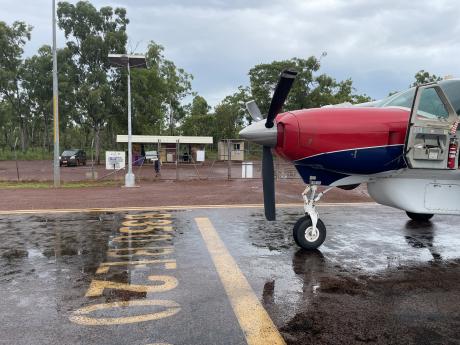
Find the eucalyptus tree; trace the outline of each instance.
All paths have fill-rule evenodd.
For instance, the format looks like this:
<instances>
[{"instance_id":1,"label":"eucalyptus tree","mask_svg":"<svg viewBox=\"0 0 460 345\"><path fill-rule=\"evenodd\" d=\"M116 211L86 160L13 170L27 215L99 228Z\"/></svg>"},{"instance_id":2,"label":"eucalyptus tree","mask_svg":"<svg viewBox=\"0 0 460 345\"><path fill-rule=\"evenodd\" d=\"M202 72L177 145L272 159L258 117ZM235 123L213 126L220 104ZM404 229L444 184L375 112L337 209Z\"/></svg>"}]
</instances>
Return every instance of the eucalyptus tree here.
<instances>
[{"instance_id":1,"label":"eucalyptus tree","mask_svg":"<svg viewBox=\"0 0 460 345\"><path fill-rule=\"evenodd\" d=\"M106 127L111 115L113 98L108 76L110 67L108 53L126 53L126 47L127 39L126 28L129 22L124 8L103 7L98 10L90 2L80 1L75 4L60 1L57 12L59 28L63 30L67 41L66 44L71 54L77 70L78 85L73 91L75 95L76 122L89 127L94 133L96 156L98 164L100 160L100 132Z\"/></svg>"},{"instance_id":2,"label":"eucalyptus tree","mask_svg":"<svg viewBox=\"0 0 460 345\"><path fill-rule=\"evenodd\" d=\"M28 112L26 102L26 95L22 86L23 61L22 57L26 42L30 40L32 27L20 21L15 21L11 26L2 21L0 21L0 91L1 99L9 103L14 122L19 128L21 147L23 151L27 148Z\"/></svg>"}]
</instances>

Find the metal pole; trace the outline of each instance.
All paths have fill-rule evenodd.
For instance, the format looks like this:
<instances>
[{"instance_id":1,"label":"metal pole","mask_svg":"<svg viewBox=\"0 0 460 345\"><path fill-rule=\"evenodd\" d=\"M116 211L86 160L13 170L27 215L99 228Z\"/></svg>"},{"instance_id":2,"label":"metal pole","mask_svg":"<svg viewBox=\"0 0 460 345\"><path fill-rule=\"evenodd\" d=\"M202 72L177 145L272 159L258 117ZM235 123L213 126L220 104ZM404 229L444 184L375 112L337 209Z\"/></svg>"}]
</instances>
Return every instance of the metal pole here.
<instances>
[{"instance_id":1,"label":"metal pole","mask_svg":"<svg viewBox=\"0 0 460 345\"><path fill-rule=\"evenodd\" d=\"M16 138L14 146L15 158L16 167L17 173L17 180L20 181L19 170L18 165L17 154L17 150L16 150L18 138Z\"/></svg>"},{"instance_id":2,"label":"metal pole","mask_svg":"<svg viewBox=\"0 0 460 345\"><path fill-rule=\"evenodd\" d=\"M53 47L52 51L53 59L53 108L54 130L54 152L53 169L53 173L54 187L60 187L60 177L59 154L59 125L58 102L58 88L57 65L56 40L56 11L55 0L53 0L52 5L53 14L52 18L53 26Z\"/></svg>"},{"instance_id":3,"label":"metal pole","mask_svg":"<svg viewBox=\"0 0 460 345\"><path fill-rule=\"evenodd\" d=\"M179 140L177 140L176 145L176 180L179 180L179 147L180 143L179 145Z\"/></svg>"},{"instance_id":4,"label":"metal pole","mask_svg":"<svg viewBox=\"0 0 460 345\"><path fill-rule=\"evenodd\" d=\"M228 180L232 179L231 178L231 141L229 138L227 141L227 149L228 169Z\"/></svg>"},{"instance_id":5,"label":"metal pole","mask_svg":"<svg viewBox=\"0 0 460 345\"><path fill-rule=\"evenodd\" d=\"M95 179L94 166L94 137L92 138L91 147L91 175L93 180Z\"/></svg>"},{"instance_id":6,"label":"metal pole","mask_svg":"<svg viewBox=\"0 0 460 345\"><path fill-rule=\"evenodd\" d=\"M135 177L132 171L132 137L131 114L131 97L130 74L130 65L129 60L127 65L128 77L128 171L126 175L125 176L125 187L134 187L135 185Z\"/></svg>"}]
</instances>

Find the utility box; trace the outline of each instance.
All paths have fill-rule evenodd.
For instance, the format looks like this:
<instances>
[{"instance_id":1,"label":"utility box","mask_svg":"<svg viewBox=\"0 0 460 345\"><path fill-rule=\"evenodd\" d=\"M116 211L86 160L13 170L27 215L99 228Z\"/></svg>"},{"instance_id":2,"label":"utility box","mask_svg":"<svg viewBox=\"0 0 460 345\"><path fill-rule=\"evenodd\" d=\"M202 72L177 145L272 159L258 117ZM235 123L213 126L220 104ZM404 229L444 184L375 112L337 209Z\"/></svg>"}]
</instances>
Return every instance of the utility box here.
<instances>
[{"instance_id":1,"label":"utility box","mask_svg":"<svg viewBox=\"0 0 460 345\"><path fill-rule=\"evenodd\" d=\"M253 162L243 162L242 165L242 178L253 178Z\"/></svg>"},{"instance_id":2,"label":"utility box","mask_svg":"<svg viewBox=\"0 0 460 345\"><path fill-rule=\"evenodd\" d=\"M205 151L203 150L197 150L196 153L196 161L199 162L204 162L205 160Z\"/></svg>"}]
</instances>

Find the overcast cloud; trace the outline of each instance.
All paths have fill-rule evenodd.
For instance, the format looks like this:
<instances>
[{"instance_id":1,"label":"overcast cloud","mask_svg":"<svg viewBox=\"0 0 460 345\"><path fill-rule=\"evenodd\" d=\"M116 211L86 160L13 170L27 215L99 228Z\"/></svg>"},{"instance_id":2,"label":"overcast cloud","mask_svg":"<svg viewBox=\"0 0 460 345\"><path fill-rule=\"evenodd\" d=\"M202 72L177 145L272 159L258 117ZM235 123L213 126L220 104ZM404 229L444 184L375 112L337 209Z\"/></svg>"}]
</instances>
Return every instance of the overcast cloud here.
<instances>
[{"instance_id":1,"label":"overcast cloud","mask_svg":"<svg viewBox=\"0 0 460 345\"><path fill-rule=\"evenodd\" d=\"M405 89L412 82L414 74L421 68L442 76L449 74L459 76L460 45L456 42L460 36L460 7L457 0L434 0L403 1L389 0L267 0L263 1L177 0L162 1L156 0L93 0L93 4L98 8L105 5L126 7L130 22L128 29L131 50L137 46L137 52L144 52L149 41L153 40L165 46L165 55L194 76L193 88L213 105L232 92L240 85L248 85L248 70L256 64L297 57L319 56L325 50L328 54L322 61L322 71L338 79L352 78L359 93L366 93L374 98L383 98L389 91ZM10 24L15 20L22 20L33 26L32 41L27 45L26 54L31 55L43 44L51 44L51 0L24 0L20 1L0 0L0 19ZM58 45L63 46L65 41L61 32Z\"/></svg>"}]
</instances>

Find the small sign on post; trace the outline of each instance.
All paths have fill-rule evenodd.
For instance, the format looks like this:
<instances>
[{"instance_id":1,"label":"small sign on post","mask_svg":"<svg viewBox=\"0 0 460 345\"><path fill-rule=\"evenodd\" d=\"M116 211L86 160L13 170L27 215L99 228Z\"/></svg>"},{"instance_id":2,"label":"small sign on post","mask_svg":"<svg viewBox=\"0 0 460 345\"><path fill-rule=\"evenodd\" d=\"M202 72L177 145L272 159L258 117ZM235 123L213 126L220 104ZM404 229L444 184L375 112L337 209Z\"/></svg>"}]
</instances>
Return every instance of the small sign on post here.
<instances>
[{"instance_id":1,"label":"small sign on post","mask_svg":"<svg viewBox=\"0 0 460 345\"><path fill-rule=\"evenodd\" d=\"M106 151L106 170L118 170L124 168L126 163L125 162L125 152L123 151Z\"/></svg>"}]
</instances>

